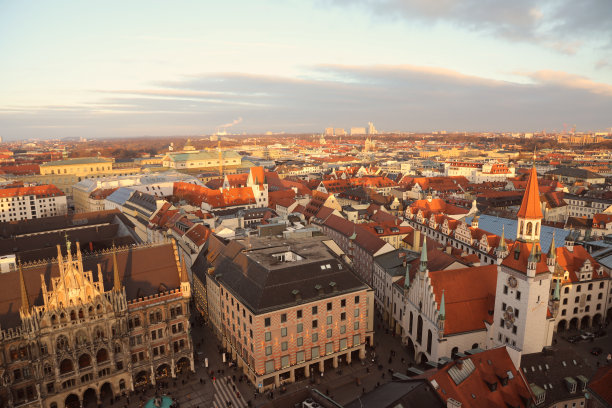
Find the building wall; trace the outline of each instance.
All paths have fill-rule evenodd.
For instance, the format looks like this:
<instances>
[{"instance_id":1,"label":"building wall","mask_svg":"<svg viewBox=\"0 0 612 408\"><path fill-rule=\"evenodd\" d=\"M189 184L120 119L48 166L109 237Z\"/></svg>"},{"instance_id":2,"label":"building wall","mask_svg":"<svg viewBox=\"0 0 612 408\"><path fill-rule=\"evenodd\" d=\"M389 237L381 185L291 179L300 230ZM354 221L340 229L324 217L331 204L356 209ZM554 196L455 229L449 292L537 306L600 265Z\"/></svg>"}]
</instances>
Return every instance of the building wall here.
<instances>
[{"instance_id":1,"label":"building wall","mask_svg":"<svg viewBox=\"0 0 612 408\"><path fill-rule=\"evenodd\" d=\"M0 221L4 222L24 220L36 218L41 218L53 216L64 215L67 213L67 203L66 196L61 195L57 195L53 197L38 197L35 195L29 195L25 196L20 196L0 198Z\"/></svg>"}]
</instances>

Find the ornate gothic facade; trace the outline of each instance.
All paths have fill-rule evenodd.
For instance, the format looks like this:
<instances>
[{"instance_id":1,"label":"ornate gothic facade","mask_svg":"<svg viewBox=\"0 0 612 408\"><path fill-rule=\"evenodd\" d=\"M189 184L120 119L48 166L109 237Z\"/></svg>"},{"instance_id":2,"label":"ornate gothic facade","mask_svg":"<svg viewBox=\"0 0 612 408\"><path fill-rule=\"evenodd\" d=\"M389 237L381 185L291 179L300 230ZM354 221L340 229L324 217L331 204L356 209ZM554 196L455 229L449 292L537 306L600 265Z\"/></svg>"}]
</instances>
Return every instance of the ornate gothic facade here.
<instances>
[{"instance_id":1,"label":"ornate gothic facade","mask_svg":"<svg viewBox=\"0 0 612 408\"><path fill-rule=\"evenodd\" d=\"M191 290L184 264L180 264L176 247L170 244L122 248L100 253L82 253L78 242L74 254L68 240L65 253L59 245L57 258L46 262L21 266L16 271L0 275L0 351L0 407L62 407L97 406L114 396L168 376L175 377L177 370L193 369L193 349L189 331L189 302Z\"/></svg>"}]
</instances>

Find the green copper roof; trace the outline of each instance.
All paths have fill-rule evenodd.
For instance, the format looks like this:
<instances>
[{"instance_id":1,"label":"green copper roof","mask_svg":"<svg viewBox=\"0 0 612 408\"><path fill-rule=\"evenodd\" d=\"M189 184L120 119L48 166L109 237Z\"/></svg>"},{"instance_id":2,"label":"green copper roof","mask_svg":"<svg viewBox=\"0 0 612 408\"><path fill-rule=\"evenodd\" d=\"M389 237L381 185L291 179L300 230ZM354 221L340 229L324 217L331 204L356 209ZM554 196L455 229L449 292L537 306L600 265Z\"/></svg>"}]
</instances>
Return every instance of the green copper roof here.
<instances>
[{"instance_id":1,"label":"green copper roof","mask_svg":"<svg viewBox=\"0 0 612 408\"><path fill-rule=\"evenodd\" d=\"M423 243L420 260L420 271L423 272L427 270L427 263L428 261L427 256L427 252L426 237L423 238Z\"/></svg>"},{"instance_id":2,"label":"green copper roof","mask_svg":"<svg viewBox=\"0 0 612 408\"><path fill-rule=\"evenodd\" d=\"M115 161L111 158L97 157L85 157L81 158L71 158L63 160L48 162L41 164L40 167L52 166L71 165L93 164L98 163L111 163Z\"/></svg>"}]
</instances>

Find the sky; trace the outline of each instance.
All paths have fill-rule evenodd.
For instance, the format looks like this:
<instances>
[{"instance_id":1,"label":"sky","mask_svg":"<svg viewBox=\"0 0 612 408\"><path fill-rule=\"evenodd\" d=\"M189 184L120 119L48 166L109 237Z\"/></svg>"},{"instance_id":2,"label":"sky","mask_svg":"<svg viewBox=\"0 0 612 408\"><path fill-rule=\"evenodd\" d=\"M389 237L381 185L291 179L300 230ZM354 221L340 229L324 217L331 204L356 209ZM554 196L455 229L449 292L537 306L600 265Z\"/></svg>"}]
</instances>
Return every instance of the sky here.
<instances>
[{"instance_id":1,"label":"sky","mask_svg":"<svg viewBox=\"0 0 612 408\"><path fill-rule=\"evenodd\" d=\"M327 127L365 127L370 120L380 131L560 131L575 125L578 132L612 128L612 5L612 0L360 0L154 1L63 1L0 1L0 135L5 140L59 137L100 137L206 135L217 131L257 133L265 132L320 133Z\"/></svg>"}]
</instances>

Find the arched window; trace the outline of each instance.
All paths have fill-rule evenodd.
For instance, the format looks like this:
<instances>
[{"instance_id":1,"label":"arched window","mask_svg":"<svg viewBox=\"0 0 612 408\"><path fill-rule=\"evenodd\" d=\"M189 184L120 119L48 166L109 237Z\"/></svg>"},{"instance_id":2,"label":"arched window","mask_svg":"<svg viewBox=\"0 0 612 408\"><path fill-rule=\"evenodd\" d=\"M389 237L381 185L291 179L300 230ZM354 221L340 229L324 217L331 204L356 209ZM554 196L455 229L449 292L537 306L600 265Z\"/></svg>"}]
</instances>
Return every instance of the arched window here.
<instances>
[{"instance_id":1,"label":"arched window","mask_svg":"<svg viewBox=\"0 0 612 408\"><path fill-rule=\"evenodd\" d=\"M420 345L422 342L422 336L423 324L423 320L421 316L419 315L417 322L417 341Z\"/></svg>"},{"instance_id":2,"label":"arched window","mask_svg":"<svg viewBox=\"0 0 612 408\"><path fill-rule=\"evenodd\" d=\"M89 367L90 365L91 367L91 358L89 354L84 354L79 357L78 364L80 369Z\"/></svg>"},{"instance_id":3,"label":"arched window","mask_svg":"<svg viewBox=\"0 0 612 408\"><path fill-rule=\"evenodd\" d=\"M109 359L107 350L105 349L101 349L97 352L96 357L97 364L108 360Z\"/></svg>"},{"instance_id":4,"label":"arched window","mask_svg":"<svg viewBox=\"0 0 612 408\"><path fill-rule=\"evenodd\" d=\"M83 309L79 309L78 315L79 319L83 319L84 318L84 314Z\"/></svg>"},{"instance_id":5,"label":"arched window","mask_svg":"<svg viewBox=\"0 0 612 408\"><path fill-rule=\"evenodd\" d=\"M428 330L427 345L427 353L431 355L432 343L432 334L431 330Z\"/></svg>"},{"instance_id":6,"label":"arched window","mask_svg":"<svg viewBox=\"0 0 612 408\"><path fill-rule=\"evenodd\" d=\"M473 343L471 348L474 349L478 348L478 343Z\"/></svg>"},{"instance_id":7,"label":"arched window","mask_svg":"<svg viewBox=\"0 0 612 408\"><path fill-rule=\"evenodd\" d=\"M56 345L58 350L67 350L69 345L68 339L66 336L62 335L61 335L57 338L57 342Z\"/></svg>"},{"instance_id":8,"label":"arched window","mask_svg":"<svg viewBox=\"0 0 612 408\"><path fill-rule=\"evenodd\" d=\"M535 225L535 234L538 235L539 233L539 228L540 224L538 221Z\"/></svg>"},{"instance_id":9,"label":"arched window","mask_svg":"<svg viewBox=\"0 0 612 408\"><path fill-rule=\"evenodd\" d=\"M68 373L74 371L74 368L72 360L68 359L64 359L60 364L60 374L63 374Z\"/></svg>"},{"instance_id":10,"label":"arched window","mask_svg":"<svg viewBox=\"0 0 612 408\"><path fill-rule=\"evenodd\" d=\"M518 232L522 235L523 233L523 229L524 223L522 220L520 223L520 232Z\"/></svg>"},{"instance_id":11,"label":"arched window","mask_svg":"<svg viewBox=\"0 0 612 408\"><path fill-rule=\"evenodd\" d=\"M532 223L530 222L528 222L526 228L526 235L530 236L531 234L532 236Z\"/></svg>"},{"instance_id":12,"label":"arched window","mask_svg":"<svg viewBox=\"0 0 612 408\"><path fill-rule=\"evenodd\" d=\"M104 331L101 327L97 327L95 331L95 338L98 339L103 339L104 337Z\"/></svg>"},{"instance_id":13,"label":"arched window","mask_svg":"<svg viewBox=\"0 0 612 408\"><path fill-rule=\"evenodd\" d=\"M71 321L75 321L76 319L76 313L73 309L70 313L70 319Z\"/></svg>"},{"instance_id":14,"label":"arched window","mask_svg":"<svg viewBox=\"0 0 612 408\"><path fill-rule=\"evenodd\" d=\"M411 310L410 314L409 325L409 333L412 334L413 320L413 313Z\"/></svg>"}]
</instances>

